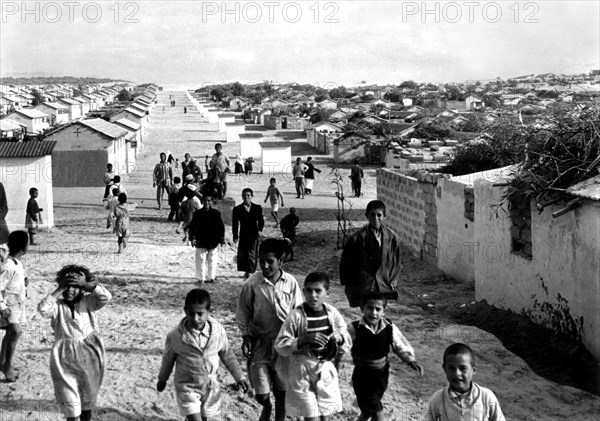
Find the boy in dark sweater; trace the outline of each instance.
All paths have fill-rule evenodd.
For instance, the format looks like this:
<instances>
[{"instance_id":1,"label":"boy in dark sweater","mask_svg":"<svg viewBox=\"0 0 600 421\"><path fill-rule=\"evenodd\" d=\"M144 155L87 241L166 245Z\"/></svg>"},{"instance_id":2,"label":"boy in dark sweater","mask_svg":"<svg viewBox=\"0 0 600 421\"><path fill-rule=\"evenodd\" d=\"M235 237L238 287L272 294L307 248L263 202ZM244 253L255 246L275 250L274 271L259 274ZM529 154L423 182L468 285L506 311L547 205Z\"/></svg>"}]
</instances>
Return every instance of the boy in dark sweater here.
<instances>
[{"instance_id":1,"label":"boy in dark sweater","mask_svg":"<svg viewBox=\"0 0 600 421\"><path fill-rule=\"evenodd\" d=\"M379 421L384 420L383 406L381 400L388 386L389 374L389 364L388 355L391 350L412 369L423 375L423 367L416 362L413 348L398 328L391 320L384 317L387 304L385 296L375 291L365 293L360 307L363 313L362 319L352 322L348 327L348 331L352 339L353 344L351 352L355 367L352 376L353 387L361 413L357 421L364 421L368 420Z\"/></svg>"}]
</instances>

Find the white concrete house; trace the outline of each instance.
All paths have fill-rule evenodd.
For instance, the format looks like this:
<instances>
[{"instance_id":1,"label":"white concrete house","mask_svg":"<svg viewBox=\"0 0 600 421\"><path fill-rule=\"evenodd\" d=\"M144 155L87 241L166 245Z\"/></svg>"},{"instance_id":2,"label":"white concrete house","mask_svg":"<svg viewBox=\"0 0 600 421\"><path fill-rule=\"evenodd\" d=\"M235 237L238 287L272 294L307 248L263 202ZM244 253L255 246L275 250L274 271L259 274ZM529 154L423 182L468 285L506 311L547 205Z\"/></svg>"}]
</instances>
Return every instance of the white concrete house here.
<instances>
[{"instance_id":1,"label":"white concrete house","mask_svg":"<svg viewBox=\"0 0 600 421\"><path fill-rule=\"evenodd\" d=\"M26 126L28 133L40 134L50 127L51 116L36 109L19 109L8 115L7 118L14 120Z\"/></svg>"},{"instance_id":2,"label":"white concrete house","mask_svg":"<svg viewBox=\"0 0 600 421\"><path fill-rule=\"evenodd\" d=\"M6 220L10 231L24 229L27 202L29 198L29 189L33 187L37 188L39 192L37 200L39 207L43 209L42 216L43 223L40 227L41 229L54 227L53 196L52 152L57 143L50 141L30 141L26 142L0 142L0 181L4 184L9 209Z\"/></svg>"},{"instance_id":3,"label":"white concrete house","mask_svg":"<svg viewBox=\"0 0 600 421\"><path fill-rule=\"evenodd\" d=\"M82 117L81 103L70 98L58 98L57 101L58 103L63 104L69 107L69 120L72 121L78 119Z\"/></svg>"},{"instance_id":4,"label":"white concrete house","mask_svg":"<svg viewBox=\"0 0 600 421\"><path fill-rule=\"evenodd\" d=\"M0 120L0 141L9 139L14 139L18 141L22 141L25 135L27 131L27 127L23 124L11 119L6 118Z\"/></svg>"},{"instance_id":5,"label":"white concrete house","mask_svg":"<svg viewBox=\"0 0 600 421\"><path fill-rule=\"evenodd\" d=\"M262 152L260 145L260 141L263 139L263 135L260 133L247 133L239 135L240 141L239 145L240 155L245 159L251 157L255 159L261 158Z\"/></svg>"},{"instance_id":6,"label":"white concrete house","mask_svg":"<svg viewBox=\"0 0 600 421\"><path fill-rule=\"evenodd\" d=\"M467 110L479 110L484 108L485 106L482 99L474 95L471 95L466 98L465 99L465 106Z\"/></svg>"},{"instance_id":7,"label":"white concrete house","mask_svg":"<svg viewBox=\"0 0 600 421\"><path fill-rule=\"evenodd\" d=\"M51 124L56 125L65 124L69 122L69 107L65 105L55 102L44 102L35 107L35 109L52 116L52 120Z\"/></svg>"},{"instance_id":8,"label":"white concrete house","mask_svg":"<svg viewBox=\"0 0 600 421\"><path fill-rule=\"evenodd\" d=\"M528 231L531 250L529 257L514 253L515 234L509 214L501 214L498 218L490 214L490 205L500 203L505 188L493 187L495 183L505 181L506 177L487 176L474 181L475 195L475 244L479 245L479 254L485 257L474 261L476 299L484 299L494 306L526 314L535 322L558 331L567 327L577 330L568 332L580 336L582 343L600 361L600 244L599 240L600 202L600 176L567 189L573 196L585 199L578 208L554 219L551 215L565 206L550 205L540 214L533 206L529 206L530 227Z\"/></svg>"},{"instance_id":9,"label":"white concrete house","mask_svg":"<svg viewBox=\"0 0 600 421\"><path fill-rule=\"evenodd\" d=\"M259 143L261 150L261 157L260 162L261 168L261 172L268 177L272 177L276 174L291 174L293 166L292 160L291 149L292 143L285 141L265 141Z\"/></svg>"},{"instance_id":10,"label":"white concrete house","mask_svg":"<svg viewBox=\"0 0 600 421\"><path fill-rule=\"evenodd\" d=\"M231 113L219 113L218 116L218 131L221 132L226 132L226 123L231 123L235 122L235 115Z\"/></svg>"},{"instance_id":11,"label":"white concrete house","mask_svg":"<svg viewBox=\"0 0 600 421\"><path fill-rule=\"evenodd\" d=\"M229 143L239 143L240 139L239 135L245 133L245 123L241 122L231 122L225 124L226 128L226 141Z\"/></svg>"}]
</instances>

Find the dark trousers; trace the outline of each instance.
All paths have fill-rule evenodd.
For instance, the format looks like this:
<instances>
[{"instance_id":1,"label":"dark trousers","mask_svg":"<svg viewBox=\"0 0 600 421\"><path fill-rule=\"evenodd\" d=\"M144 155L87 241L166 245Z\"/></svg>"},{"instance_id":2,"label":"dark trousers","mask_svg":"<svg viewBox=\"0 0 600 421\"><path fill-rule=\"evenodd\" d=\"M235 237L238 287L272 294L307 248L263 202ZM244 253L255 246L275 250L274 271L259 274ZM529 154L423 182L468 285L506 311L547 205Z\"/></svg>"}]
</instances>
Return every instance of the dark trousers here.
<instances>
[{"instance_id":1,"label":"dark trousers","mask_svg":"<svg viewBox=\"0 0 600 421\"><path fill-rule=\"evenodd\" d=\"M105 186L105 190L104 197L102 198L106 198L108 197L110 193L110 188L113 186L109 185L107 185Z\"/></svg>"},{"instance_id":2,"label":"dark trousers","mask_svg":"<svg viewBox=\"0 0 600 421\"><path fill-rule=\"evenodd\" d=\"M383 405L381 400L388 386L389 376L389 362L383 369L377 369L360 366L355 366L352 376L352 382L355 395L357 399L357 403L363 415L371 416L383 410Z\"/></svg>"},{"instance_id":3,"label":"dark trousers","mask_svg":"<svg viewBox=\"0 0 600 421\"><path fill-rule=\"evenodd\" d=\"M361 182L354 181L353 184L354 189L355 197L360 197L361 195Z\"/></svg>"},{"instance_id":4,"label":"dark trousers","mask_svg":"<svg viewBox=\"0 0 600 421\"><path fill-rule=\"evenodd\" d=\"M169 221L172 221L175 216L175 220L178 222L180 221L179 214L179 205L178 203L175 205L170 205L170 212L168 218Z\"/></svg>"},{"instance_id":5,"label":"dark trousers","mask_svg":"<svg viewBox=\"0 0 600 421\"><path fill-rule=\"evenodd\" d=\"M258 237L252 237L248 238L244 237L240 237L238 242L237 259L237 267L238 271L253 273L256 271L257 265L258 243Z\"/></svg>"}]
</instances>

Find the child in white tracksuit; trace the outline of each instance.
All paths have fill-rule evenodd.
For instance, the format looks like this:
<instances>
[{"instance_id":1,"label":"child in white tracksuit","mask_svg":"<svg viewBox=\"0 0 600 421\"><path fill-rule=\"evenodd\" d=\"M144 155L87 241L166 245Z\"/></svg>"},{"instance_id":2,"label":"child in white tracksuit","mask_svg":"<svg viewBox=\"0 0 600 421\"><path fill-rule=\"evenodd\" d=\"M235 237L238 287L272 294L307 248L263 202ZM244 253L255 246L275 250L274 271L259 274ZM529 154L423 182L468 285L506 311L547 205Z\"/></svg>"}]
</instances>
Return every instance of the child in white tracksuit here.
<instances>
[{"instance_id":1,"label":"child in white tracksuit","mask_svg":"<svg viewBox=\"0 0 600 421\"><path fill-rule=\"evenodd\" d=\"M310 419L318 418L323 421L333 414L342 411L342 403L338 380L337 370L332 361L339 354L349 350L351 346L351 339L348 333L346 323L338 310L323 302L329 293L329 276L321 272L313 272L306 277L303 290L306 301L291 312L284 323L274 343L276 351L283 356L290 356L287 371L286 411L289 416Z\"/></svg>"}]
</instances>

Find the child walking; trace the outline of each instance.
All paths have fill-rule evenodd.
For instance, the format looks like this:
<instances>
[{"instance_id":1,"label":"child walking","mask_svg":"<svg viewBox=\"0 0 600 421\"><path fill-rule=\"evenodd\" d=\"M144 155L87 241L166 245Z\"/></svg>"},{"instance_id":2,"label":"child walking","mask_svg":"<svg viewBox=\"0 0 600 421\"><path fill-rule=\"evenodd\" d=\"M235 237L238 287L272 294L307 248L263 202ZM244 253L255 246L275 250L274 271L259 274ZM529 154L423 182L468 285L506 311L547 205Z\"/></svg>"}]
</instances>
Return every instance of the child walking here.
<instances>
[{"instance_id":1,"label":"child walking","mask_svg":"<svg viewBox=\"0 0 600 421\"><path fill-rule=\"evenodd\" d=\"M178 197L181 186L181 178L176 176L174 179L174 183L170 190L168 198L168 202L170 207L170 212L168 216L168 220L172 221L174 217L176 222L179 222L180 218L179 217L179 211L180 205Z\"/></svg>"},{"instance_id":2,"label":"child walking","mask_svg":"<svg viewBox=\"0 0 600 421\"><path fill-rule=\"evenodd\" d=\"M28 234L24 231L15 231L10 234L8 239L9 255L0 267L0 329L6 330L0 350L0 369L8 382L15 382L17 378L13 365L13 360L17 345L22 333L21 325L24 321L24 304L26 296L27 279L24 274L24 270L21 260L28 250Z\"/></svg>"},{"instance_id":3,"label":"child walking","mask_svg":"<svg viewBox=\"0 0 600 421\"><path fill-rule=\"evenodd\" d=\"M133 203L127 203L127 195L124 193L118 193L118 203L114 210L114 214L116 218L114 231L118 239L118 253L121 253L122 249L127 247L127 242L131 234L129 213L136 208L137 204Z\"/></svg>"},{"instance_id":4,"label":"child walking","mask_svg":"<svg viewBox=\"0 0 600 421\"><path fill-rule=\"evenodd\" d=\"M108 163L107 166L107 171L104 176L103 180L105 185L105 190L103 198L105 201L108 197L112 189L111 187L113 183L114 173L112 164Z\"/></svg>"},{"instance_id":5,"label":"child walking","mask_svg":"<svg viewBox=\"0 0 600 421\"><path fill-rule=\"evenodd\" d=\"M239 295L236 313L236 318L243 338L242 353L248 360L248 371L250 380L255 392L255 399L263 407L258 421L269 421L273 410L270 395L272 389L275 399L275 421L284 421L286 415L285 402L286 387L284 375L276 366L279 357L273 348L273 344L285 319L292 310L303 302L301 290L295 278L281 269L283 255L287 244L286 240L267 238L261 244L259 250L259 262L261 269L250 276L244 284Z\"/></svg>"},{"instance_id":6,"label":"child walking","mask_svg":"<svg viewBox=\"0 0 600 421\"><path fill-rule=\"evenodd\" d=\"M327 421L331 415L342 411L342 401L338 381L338 373L333 362L340 352L345 352L350 349L351 341L345 321L337 309L324 301L329 295L330 280L328 275L322 272L312 272L305 278L303 291L305 301L289 314L280 331L274 345L279 354L290 358L287 376L286 411L290 417L304 417L305 421Z\"/></svg>"},{"instance_id":7,"label":"child walking","mask_svg":"<svg viewBox=\"0 0 600 421\"><path fill-rule=\"evenodd\" d=\"M426 410L422 417L422 421L448 421L452 420L467 421L504 421L505 418L496 397L492 391L472 381L472 377L476 370L476 357L474 351L467 345L460 343L455 343L446 348L443 357L443 368L449 385L435 392L427 404Z\"/></svg>"},{"instance_id":8,"label":"child walking","mask_svg":"<svg viewBox=\"0 0 600 421\"><path fill-rule=\"evenodd\" d=\"M275 220L275 228L279 227L279 221L278 214L279 204L281 201L281 207L284 207L283 196L280 191L276 185L276 181L275 177L270 179L270 184L268 188L264 203L266 203L268 198L270 200L271 208L271 214Z\"/></svg>"},{"instance_id":9,"label":"child walking","mask_svg":"<svg viewBox=\"0 0 600 421\"><path fill-rule=\"evenodd\" d=\"M30 245L39 245L34 241L34 237L37 233L38 228L38 224L43 223L41 216L42 208L39 208L36 198L37 198L39 193L37 188L30 188L29 192L30 198L27 203L26 212L26 218L25 225L28 230Z\"/></svg>"},{"instance_id":10,"label":"child walking","mask_svg":"<svg viewBox=\"0 0 600 421\"><path fill-rule=\"evenodd\" d=\"M113 188L110 195L107 197L107 201L105 205L106 210L107 208L108 212L106 223L107 222L106 228L109 229L113 224L113 220L115 217L115 209L118 203L118 188Z\"/></svg>"},{"instance_id":11,"label":"child walking","mask_svg":"<svg viewBox=\"0 0 600 421\"><path fill-rule=\"evenodd\" d=\"M87 421L92 419L92 409L95 405L98 393L102 383L105 369L105 348L98 331L98 325L94 313L105 306L112 298L109 291L95 282L93 274L85 267L76 265L66 265L56 275L58 287L40 302L37 309L43 317L50 318L56 341L53 346L50 358L50 369L57 402L68 421Z\"/></svg>"},{"instance_id":12,"label":"child walking","mask_svg":"<svg viewBox=\"0 0 600 421\"><path fill-rule=\"evenodd\" d=\"M230 346L225 329L221 324L210 316L211 304L211 297L208 291L198 288L190 291L186 296L184 310L186 315L167 336L156 389L161 393L165 388L169 377L175 366L175 377L174 382L177 401L181 414L188 421L204 421L221 419L221 396L217 373L221 361L234 378L237 384L245 393L248 389L249 385Z\"/></svg>"},{"instance_id":13,"label":"child walking","mask_svg":"<svg viewBox=\"0 0 600 421\"><path fill-rule=\"evenodd\" d=\"M351 353L355 367L352 376L352 384L361 413L357 421L364 421L369 420L378 421L385 420L383 411L382 398L388 386L389 374L389 362L388 355L391 350L412 369L423 375L423 367L416 362L413 348L398 328L390 319L385 318L385 312L387 305L387 298L381 293L372 290L364 295L360 307L363 314L360 320L354 321L347 327L353 342Z\"/></svg>"},{"instance_id":14,"label":"child walking","mask_svg":"<svg viewBox=\"0 0 600 421\"><path fill-rule=\"evenodd\" d=\"M196 196L196 185L190 184L185 194L187 198L180 204L180 222L175 232L180 233L180 230L183 230L183 236L182 241L188 245L188 232L193 216L194 212L200 208L201 204L200 200Z\"/></svg>"},{"instance_id":15,"label":"child walking","mask_svg":"<svg viewBox=\"0 0 600 421\"><path fill-rule=\"evenodd\" d=\"M299 219L296 213L296 209L293 207L289 209L289 213L282 219L280 223L280 227L282 234L284 238L290 241L289 253L291 262L294 260L294 242L296 234L296 228L299 223Z\"/></svg>"}]
</instances>

